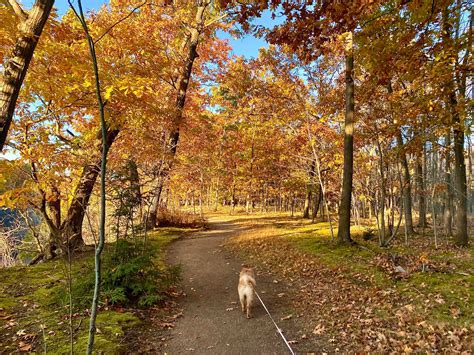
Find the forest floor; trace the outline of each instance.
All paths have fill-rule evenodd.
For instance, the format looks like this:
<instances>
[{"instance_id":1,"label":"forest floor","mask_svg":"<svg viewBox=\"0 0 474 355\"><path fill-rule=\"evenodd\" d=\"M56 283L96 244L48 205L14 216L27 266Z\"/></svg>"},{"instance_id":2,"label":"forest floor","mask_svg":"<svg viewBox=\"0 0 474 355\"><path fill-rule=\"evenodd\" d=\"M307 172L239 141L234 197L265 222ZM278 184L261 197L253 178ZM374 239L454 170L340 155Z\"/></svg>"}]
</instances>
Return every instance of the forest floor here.
<instances>
[{"instance_id":1,"label":"forest floor","mask_svg":"<svg viewBox=\"0 0 474 355\"><path fill-rule=\"evenodd\" d=\"M465 249L451 248L449 240L441 240L437 250L429 234L413 237L406 246L402 240L395 241L391 248L378 248L376 240L366 241L361 238L362 229L354 227L353 234L358 246L337 247L330 239L329 225L323 222L313 224L302 219L279 215L233 215L214 214L210 219L210 230L192 234L173 243L168 252L170 263L180 263L183 269L182 294L167 331L155 332L155 338L160 337L160 350L169 353L285 353L285 346L262 307L257 304L253 319L247 320L239 309L236 288L240 268L243 263L253 266L257 272L258 289L267 306L294 349L298 352L376 351L416 352L423 351L466 352L473 348L473 290L472 247Z\"/></svg>"},{"instance_id":2,"label":"forest floor","mask_svg":"<svg viewBox=\"0 0 474 355\"><path fill-rule=\"evenodd\" d=\"M237 292L238 274L243 263L255 268L259 293L293 348L298 352L374 351L379 352L469 352L474 346L473 246L462 249L453 247L450 239L440 238L438 248L434 247L431 231L412 237L405 243L402 236L396 238L390 248L379 248L377 239L367 240L362 239L362 228L353 227L352 234L358 245L341 247L331 241L328 222L309 221L280 214L227 214L208 214L209 229L202 231L161 228L151 234L150 239L156 248L159 264L180 264L182 268L182 282L168 291L169 298L155 307L138 309L113 307L102 307L99 314L96 350L110 353L286 353L285 345L262 307L256 303L253 319L247 320L240 310ZM43 351L61 353L69 351L67 293L67 265L63 259L30 267L17 267L0 270L0 353ZM87 340L87 312L73 314L76 352L82 352ZM73 277L90 270L93 254L85 254L73 262Z\"/></svg>"},{"instance_id":3,"label":"forest floor","mask_svg":"<svg viewBox=\"0 0 474 355\"><path fill-rule=\"evenodd\" d=\"M220 218L211 218L209 222L210 230L197 233L189 237L180 239L172 244L169 251L170 262L182 264L183 278L182 286L186 295L181 304L183 314L169 334L170 340L165 342L163 351L173 354L190 352L216 354L260 353L271 354L280 354L288 351L264 309L256 299L252 319L247 319L241 311L238 301L237 286L242 260L237 258L224 248L224 244L246 230L248 226L241 224L237 221L227 220ZM290 316L295 313L291 300L294 295L291 286L280 278L261 271L257 278L258 291L272 314L277 321L288 318L280 327L289 341L295 344L297 339L305 338L304 320ZM326 340L313 337L311 341L293 345L298 352L316 350L324 352L333 348Z\"/></svg>"},{"instance_id":4,"label":"forest floor","mask_svg":"<svg viewBox=\"0 0 474 355\"><path fill-rule=\"evenodd\" d=\"M310 321L306 323L306 337L302 342L311 341L312 337L326 336L336 351L417 352L421 351L468 352L474 348L474 302L473 247L461 249L452 246L452 240L442 238L438 240L439 246L435 249L432 233L410 237L406 245L403 236L397 236L390 248L380 248L376 237L367 241L362 238L363 228L353 227L350 232L356 242L357 246L338 246L331 240L328 222L311 223L307 220L280 215L240 216L233 217L245 232L230 240L228 247L250 264L259 266L261 270L270 271L280 279L291 281L295 296L293 300L294 316L304 314Z\"/></svg>"},{"instance_id":5,"label":"forest floor","mask_svg":"<svg viewBox=\"0 0 474 355\"><path fill-rule=\"evenodd\" d=\"M86 295L76 282L86 275L93 275L93 251L79 253L73 256L70 271L68 261L62 258L30 266L17 266L0 269L0 354L24 352L63 354L70 353L70 331L72 327L74 336L73 343L74 353L85 353L88 337L89 311L82 306L74 304L71 327L69 323L69 310L68 279L71 274L73 282L72 289L74 302L78 301L78 297L84 298L87 305L92 298L92 293ZM101 305L97 319L97 331L95 343L95 352L113 354L123 352L128 347L126 342L129 329L141 328L144 322L139 318L143 310L132 307L127 308ZM149 248L155 251L155 265L160 268L164 265L165 247L172 241L182 236L186 229L162 228L148 235ZM151 309L163 312L172 304L171 300ZM111 251L115 244L106 244L105 253Z\"/></svg>"}]
</instances>

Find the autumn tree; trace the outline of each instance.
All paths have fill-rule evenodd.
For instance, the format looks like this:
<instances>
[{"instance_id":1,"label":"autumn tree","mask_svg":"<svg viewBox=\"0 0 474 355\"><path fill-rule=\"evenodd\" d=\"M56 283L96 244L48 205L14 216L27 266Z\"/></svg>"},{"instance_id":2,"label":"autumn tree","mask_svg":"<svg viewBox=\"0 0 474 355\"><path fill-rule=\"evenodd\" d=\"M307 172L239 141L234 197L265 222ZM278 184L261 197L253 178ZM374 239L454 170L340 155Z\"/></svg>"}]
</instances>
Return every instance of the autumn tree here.
<instances>
[{"instance_id":1,"label":"autumn tree","mask_svg":"<svg viewBox=\"0 0 474 355\"><path fill-rule=\"evenodd\" d=\"M20 3L15 0L3 0L0 4L0 14L2 19L2 26L6 26L6 31L2 35L14 37L11 44L13 47L9 53L5 53L3 49L0 53L3 62L0 86L0 151L3 149L13 117L18 97L31 60L37 44L53 6L55 0L37 0L29 11L25 10ZM13 29L16 25L17 29Z\"/></svg>"}]
</instances>

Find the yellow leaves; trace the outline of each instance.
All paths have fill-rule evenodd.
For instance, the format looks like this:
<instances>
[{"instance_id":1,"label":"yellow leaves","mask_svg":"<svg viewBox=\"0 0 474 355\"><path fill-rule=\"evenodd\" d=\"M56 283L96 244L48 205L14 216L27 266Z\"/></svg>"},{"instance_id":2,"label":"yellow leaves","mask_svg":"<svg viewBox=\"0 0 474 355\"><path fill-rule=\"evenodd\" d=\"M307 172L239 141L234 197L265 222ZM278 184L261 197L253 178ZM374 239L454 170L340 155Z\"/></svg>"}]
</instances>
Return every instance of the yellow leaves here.
<instances>
[{"instance_id":1,"label":"yellow leaves","mask_svg":"<svg viewBox=\"0 0 474 355\"><path fill-rule=\"evenodd\" d=\"M353 48L353 37L352 32L346 32L340 35L340 39L344 44L344 49L345 53L349 53L352 52Z\"/></svg>"},{"instance_id":2,"label":"yellow leaves","mask_svg":"<svg viewBox=\"0 0 474 355\"><path fill-rule=\"evenodd\" d=\"M123 92L127 96L130 92L138 98L141 98L144 94L146 90L146 89L144 85L134 87L134 86L123 85L119 87L119 90Z\"/></svg>"},{"instance_id":3,"label":"yellow leaves","mask_svg":"<svg viewBox=\"0 0 474 355\"><path fill-rule=\"evenodd\" d=\"M114 86L112 85L107 87L104 94L104 98L105 100L109 100L114 89Z\"/></svg>"},{"instance_id":4,"label":"yellow leaves","mask_svg":"<svg viewBox=\"0 0 474 355\"><path fill-rule=\"evenodd\" d=\"M71 86L66 86L64 90L65 90L65 92L69 94L75 91L80 88L78 84L75 84Z\"/></svg>"},{"instance_id":5,"label":"yellow leaves","mask_svg":"<svg viewBox=\"0 0 474 355\"><path fill-rule=\"evenodd\" d=\"M14 189L13 189L6 192L0 196L0 208L12 208L17 207L22 204L22 200L24 200L30 191L31 190L27 187L22 187Z\"/></svg>"},{"instance_id":6,"label":"yellow leaves","mask_svg":"<svg viewBox=\"0 0 474 355\"><path fill-rule=\"evenodd\" d=\"M137 98L141 98L143 96L144 92L144 87L142 86L138 88L132 91L132 92Z\"/></svg>"}]
</instances>

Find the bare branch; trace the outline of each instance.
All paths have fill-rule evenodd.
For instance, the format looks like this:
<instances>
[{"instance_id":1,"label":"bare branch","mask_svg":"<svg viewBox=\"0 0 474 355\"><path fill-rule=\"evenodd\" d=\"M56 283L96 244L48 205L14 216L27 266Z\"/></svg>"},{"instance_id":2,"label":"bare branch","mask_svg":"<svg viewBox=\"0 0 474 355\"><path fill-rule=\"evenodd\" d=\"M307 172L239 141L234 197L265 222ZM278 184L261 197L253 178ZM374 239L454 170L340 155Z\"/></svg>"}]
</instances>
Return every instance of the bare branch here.
<instances>
[{"instance_id":1,"label":"bare branch","mask_svg":"<svg viewBox=\"0 0 474 355\"><path fill-rule=\"evenodd\" d=\"M222 15L213 19L204 25L204 27L207 27L214 23L219 21L228 16L228 14L226 13Z\"/></svg>"},{"instance_id":2,"label":"bare branch","mask_svg":"<svg viewBox=\"0 0 474 355\"><path fill-rule=\"evenodd\" d=\"M105 31L98 39L94 41L94 44L96 44L106 35L115 27L119 24L127 19L132 15L139 9L148 3L148 1L146 0L144 2L134 8L125 16L116 22Z\"/></svg>"},{"instance_id":3,"label":"bare branch","mask_svg":"<svg viewBox=\"0 0 474 355\"><path fill-rule=\"evenodd\" d=\"M25 12L20 4L15 0L8 0L8 3L11 7L17 16L21 18L24 22L28 17L28 16L27 12Z\"/></svg>"}]
</instances>

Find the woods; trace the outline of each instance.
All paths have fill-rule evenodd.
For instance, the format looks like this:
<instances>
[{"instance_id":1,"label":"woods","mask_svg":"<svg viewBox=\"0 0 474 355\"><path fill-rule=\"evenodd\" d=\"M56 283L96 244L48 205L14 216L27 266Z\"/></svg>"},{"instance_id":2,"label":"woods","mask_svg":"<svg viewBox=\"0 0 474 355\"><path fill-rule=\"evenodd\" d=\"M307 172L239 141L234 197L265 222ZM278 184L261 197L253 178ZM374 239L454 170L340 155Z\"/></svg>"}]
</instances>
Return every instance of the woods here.
<instances>
[{"instance_id":1,"label":"woods","mask_svg":"<svg viewBox=\"0 0 474 355\"><path fill-rule=\"evenodd\" d=\"M350 248L366 248L366 242L378 252L392 254L401 247L420 253L463 253L470 250L474 213L472 37L474 14L470 1L456 0L428 1L375 1L355 0L350 2L263 0L242 3L229 0L163 1L108 1L83 11L81 1L60 2L36 0L29 9L15 0L0 0L0 41L1 69L0 118L2 157L0 161L0 257L4 266L47 264L64 260L71 276L74 260L96 249L95 290L92 315L112 298L101 299L100 254L124 240L136 260L153 244L163 228L204 228L208 217L220 214L236 218L278 214L316 227L324 222L326 242L338 253ZM238 50L237 40L264 42L256 55L249 55L251 46ZM91 354L96 327L91 320L87 352Z\"/></svg>"}]
</instances>

